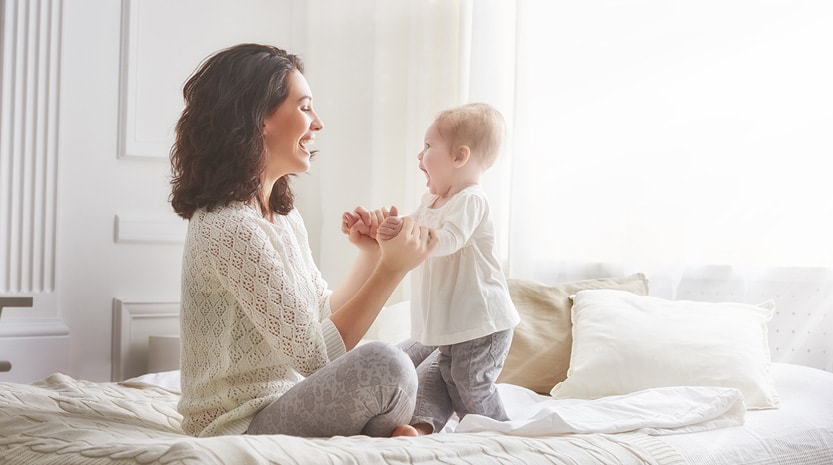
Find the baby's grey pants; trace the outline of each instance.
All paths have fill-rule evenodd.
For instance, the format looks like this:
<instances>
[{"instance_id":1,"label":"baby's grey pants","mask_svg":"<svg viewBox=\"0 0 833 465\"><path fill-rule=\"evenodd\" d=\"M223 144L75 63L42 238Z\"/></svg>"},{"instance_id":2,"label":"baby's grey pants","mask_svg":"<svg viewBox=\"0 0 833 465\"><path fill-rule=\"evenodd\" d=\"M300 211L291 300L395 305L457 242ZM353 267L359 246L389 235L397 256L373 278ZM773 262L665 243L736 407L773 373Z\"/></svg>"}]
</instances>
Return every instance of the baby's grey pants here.
<instances>
[{"instance_id":1,"label":"baby's grey pants","mask_svg":"<svg viewBox=\"0 0 833 465\"><path fill-rule=\"evenodd\" d=\"M471 340L449 345L435 347L423 345L410 339L398 345L407 353L416 367L419 383L414 415L411 424L423 423L432 424L434 432L440 432L455 411L461 420L466 414L480 414L502 422L508 420L495 383L502 369L512 340L513 330L509 329Z\"/></svg>"}]
</instances>

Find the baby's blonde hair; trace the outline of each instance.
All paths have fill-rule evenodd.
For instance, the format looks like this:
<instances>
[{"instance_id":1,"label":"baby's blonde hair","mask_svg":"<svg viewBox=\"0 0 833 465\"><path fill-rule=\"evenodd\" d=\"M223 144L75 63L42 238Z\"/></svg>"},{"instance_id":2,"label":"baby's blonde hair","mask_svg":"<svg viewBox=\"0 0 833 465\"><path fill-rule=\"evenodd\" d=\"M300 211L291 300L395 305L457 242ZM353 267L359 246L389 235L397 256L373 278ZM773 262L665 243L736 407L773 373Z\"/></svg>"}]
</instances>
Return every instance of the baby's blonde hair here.
<instances>
[{"instance_id":1,"label":"baby's blonde hair","mask_svg":"<svg viewBox=\"0 0 833 465\"><path fill-rule=\"evenodd\" d=\"M435 117L435 123L442 137L446 139L452 150L461 145L467 145L472 153L480 156L484 169L491 167L495 162L500 152L505 130L504 117L492 106L485 103L469 103L442 111Z\"/></svg>"}]
</instances>

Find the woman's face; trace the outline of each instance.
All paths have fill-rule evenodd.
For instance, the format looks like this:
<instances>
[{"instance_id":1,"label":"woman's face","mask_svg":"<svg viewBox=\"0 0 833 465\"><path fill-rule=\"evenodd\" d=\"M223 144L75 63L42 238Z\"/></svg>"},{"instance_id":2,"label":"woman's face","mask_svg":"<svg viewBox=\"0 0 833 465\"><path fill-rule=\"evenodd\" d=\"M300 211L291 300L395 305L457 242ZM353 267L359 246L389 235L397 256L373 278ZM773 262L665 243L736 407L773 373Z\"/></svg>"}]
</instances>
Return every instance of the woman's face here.
<instances>
[{"instance_id":1,"label":"woman's face","mask_svg":"<svg viewBox=\"0 0 833 465\"><path fill-rule=\"evenodd\" d=\"M310 148L314 141L314 133L322 129L323 124L314 111L312 105L312 94L308 84L302 73L297 70L292 70L287 75L288 94L286 98L276 109L273 113L265 118L263 130L264 146L267 153L266 172L267 182L272 182L287 174L297 174L307 172L310 167Z\"/></svg>"}]
</instances>

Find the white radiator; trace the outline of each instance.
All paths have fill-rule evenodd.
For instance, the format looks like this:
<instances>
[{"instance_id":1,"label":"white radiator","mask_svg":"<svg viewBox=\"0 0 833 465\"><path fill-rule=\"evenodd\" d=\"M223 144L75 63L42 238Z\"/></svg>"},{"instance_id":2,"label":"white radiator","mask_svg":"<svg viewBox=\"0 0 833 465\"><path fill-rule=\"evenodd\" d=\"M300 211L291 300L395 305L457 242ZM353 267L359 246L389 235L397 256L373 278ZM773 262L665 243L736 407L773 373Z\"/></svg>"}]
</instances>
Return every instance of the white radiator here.
<instances>
[{"instance_id":1,"label":"white radiator","mask_svg":"<svg viewBox=\"0 0 833 465\"><path fill-rule=\"evenodd\" d=\"M55 286L55 264L57 179L59 43L60 2L45 0L4 2L0 43L0 70L0 134L0 241L0 296L52 292Z\"/></svg>"}]
</instances>

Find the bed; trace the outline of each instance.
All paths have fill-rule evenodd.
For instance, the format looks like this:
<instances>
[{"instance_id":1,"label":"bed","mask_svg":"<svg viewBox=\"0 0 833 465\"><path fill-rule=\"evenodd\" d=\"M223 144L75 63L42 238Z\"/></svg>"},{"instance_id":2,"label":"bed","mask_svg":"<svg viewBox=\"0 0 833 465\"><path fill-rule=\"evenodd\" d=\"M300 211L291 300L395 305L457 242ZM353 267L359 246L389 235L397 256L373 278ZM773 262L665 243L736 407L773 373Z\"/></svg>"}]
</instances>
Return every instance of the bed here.
<instances>
[{"instance_id":1,"label":"bed","mask_svg":"<svg viewBox=\"0 0 833 465\"><path fill-rule=\"evenodd\" d=\"M476 415L452 421L442 433L416 438L371 438L362 436L306 439L279 435L195 438L182 434L176 406L179 386L178 371L153 372L121 381L91 382L58 373L31 384L0 383L0 463L11 465L80 464L434 464L669 464L737 465L768 464L809 465L833 464L833 372L797 363L772 360L772 322L780 302L767 300L756 303L670 299L650 295L645 274L637 273L619 277L579 280L550 285L524 280L510 280L510 289L525 321L518 329L499 386L511 421L499 423ZM406 307L387 309L380 323L392 318ZM830 319L826 315L814 325L825 328Z\"/></svg>"}]
</instances>

